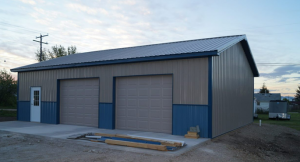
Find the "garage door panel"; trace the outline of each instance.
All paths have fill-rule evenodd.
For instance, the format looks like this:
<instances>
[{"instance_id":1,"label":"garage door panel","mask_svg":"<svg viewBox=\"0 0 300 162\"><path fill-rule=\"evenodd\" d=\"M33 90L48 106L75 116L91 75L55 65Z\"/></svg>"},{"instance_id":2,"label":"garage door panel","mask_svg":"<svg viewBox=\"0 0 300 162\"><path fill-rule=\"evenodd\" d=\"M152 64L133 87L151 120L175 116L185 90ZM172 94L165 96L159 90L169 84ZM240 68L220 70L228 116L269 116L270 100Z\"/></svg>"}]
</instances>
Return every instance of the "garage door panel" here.
<instances>
[{"instance_id":1,"label":"garage door panel","mask_svg":"<svg viewBox=\"0 0 300 162\"><path fill-rule=\"evenodd\" d=\"M149 116L149 110L145 109L147 110L139 110L139 112L138 117L141 118L148 118Z\"/></svg>"},{"instance_id":2,"label":"garage door panel","mask_svg":"<svg viewBox=\"0 0 300 162\"><path fill-rule=\"evenodd\" d=\"M154 108L161 107L162 103L162 100L160 99L152 99L151 102L151 108Z\"/></svg>"},{"instance_id":3,"label":"garage door panel","mask_svg":"<svg viewBox=\"0 0 300 162\"><path fill-rule=\"evenodd\" d=\"M141 86L145 85L149 85L151 82L152 81L148 79L150 78L145 77L141 77L139 78L138 79L138 84Z\"/></svg>"},{"instance_id":4,"label":"garage door panel","mask_svg":"<svg viewBox=\"0 0 300 162\"><path fill-rule=\"evenodd\" d=\"M170 99L162 99L163 105L161 106L166 107L170 107L171 106L172 108L172 100Z\"/></svg>"},{"instance_id":5,"label":"garage door panel","mask_svg":"<svg viewBox=\"0 0 300 162\"><path fill-rule=\"evenodd\" d=\"M162 113L163 117L162 115L162 118L167 119L172 119L172 111L170 110L163 110Z\"/></svg>"},{"instance_id":6,"label":"garage door panel","mask_svg":"<svg viewBox=\"0 0 300 162\"><path fill-rule=\"evenodd\" d=\"M163 96L164 97L168 97L172 96L172 89L170 88L163 88L163 94L162 92Z\"/></svg>"},{"instance_id":7,"label":"garage door panel","mask_svg":"<svg viewBox=\"0 0 300 162\"><path fill-rule=\"evenodd\" d=\"M130 77L125 77L117 78L116 83L116 129L122 129L148 131L157 132L172 133L172 76L168 75L162 75L160 76L152 76Z\"/></svg>"},{"instance_id":8,"label":"garage door panel","mask_svg":"<svg viewBox=\"0 0 300 162\"><path fill-rule=\"evenodd\" d=\"M133 129L137 129L138 127L137 128L137 124L136 120L127 120L126 124L127 122L127 127Z\"/></svg>"},{"instance_id":9,"label":"garage door panel","mask_svg":"<svg viewBox=\"0 0 300 162\"><path fill-rule=\"evenodd\" d=\"M141 109L149 107L150 103L149 105L149 101L150 100L146 99L140 98L142 99L139 99L138 103L139 101L139 108L141 108Z\"/></svg>"},{"instance_id":10,"label":"garage door panel","mask_svg":"<svg viewBox=\"0 0 300 162\"><path fill-rule=\"evenodd\" d=\"M148 80L151 80L151 85L158 86L156 85L161 85L162 84L162 80L164 79L161 79L165 76L154 76L156 77L152 77Z\"/></svg>"},{"instance_id":11,"label":"garage door panel","mask_svg":"<svg viewBox=\"0 0 300 162\"><path fill-rule=\"evenodd\" d=\"M159 97L162 95L162 90L159 88L152 88L151 91L151 96L152 96L156 97L154 96Z\"/></svg>"},{"instance_id":12,"label":"garage door panel","mask_svg":"<svg viewBox=\"0 0 300 162\"><path fill-rule=\"evenodd\" d=\"M63 124L81 125L86 126L98 127L98 119L99 85L99 79L75 79L73 80L61 80L60 85L60 122Z\"/></svg>"},{"instance_id":13,"label":"garage door panel","mask_svg":"<svg viewBox=\"0 0 300 162\"><path fill-rule=\"evenodd\" d=\"M127 116L130 118L131 117L135 118L137 116L137 112L136 111L138 110L134 109L128 109L127 112Z\"/></svg>"},{"instance_id":14,"label":"garage door panel","mask_svg":"<svg viewBox=\"0 0 300 162\"><path fill-rule=\"evenodd\" d=\"M141 130L148 130L149 128L149 122L147 121L139 121L138 124L138 128Z\"/></svg>"},{"instance_id":15,"label":"garage door panel","mask_svg":"<svg viewBox=\"0 0 300 162\"><path fill-rule=\"evenodd\" d=\"M149 94L149 89L147 88L142 88L140 89L139 90L139 94L137 95L142 96L148 96Z\"/></svg>"}]
</instances>

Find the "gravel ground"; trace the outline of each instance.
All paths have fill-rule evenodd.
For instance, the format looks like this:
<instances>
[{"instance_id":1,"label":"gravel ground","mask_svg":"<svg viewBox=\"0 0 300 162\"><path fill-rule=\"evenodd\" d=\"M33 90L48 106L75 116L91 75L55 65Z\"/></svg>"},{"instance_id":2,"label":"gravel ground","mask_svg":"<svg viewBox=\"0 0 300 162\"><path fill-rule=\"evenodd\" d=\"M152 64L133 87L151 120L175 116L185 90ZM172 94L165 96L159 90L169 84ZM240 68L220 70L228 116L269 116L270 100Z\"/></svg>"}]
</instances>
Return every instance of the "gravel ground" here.
<instances>
[{"instance_id":1,"label":"gravel ground","mask_svg":"<svg viewBox=\"0 0 300 162\"><path fill-rule=\"evenodd\" d=\"M151 155L115 150L106 148L105 145L89 145L89 142L85 143L75 143L71 140L60 139L2 131L0 131L0 161L60 161L64 162L69 161L141 161L173 161L244 161L295 161L300 161L300 131L285 127L265 124L260 127L256 124L252 124L221 136L198 146L194 149L179 156L171 156Z\"/></svg>"}]
</instances>

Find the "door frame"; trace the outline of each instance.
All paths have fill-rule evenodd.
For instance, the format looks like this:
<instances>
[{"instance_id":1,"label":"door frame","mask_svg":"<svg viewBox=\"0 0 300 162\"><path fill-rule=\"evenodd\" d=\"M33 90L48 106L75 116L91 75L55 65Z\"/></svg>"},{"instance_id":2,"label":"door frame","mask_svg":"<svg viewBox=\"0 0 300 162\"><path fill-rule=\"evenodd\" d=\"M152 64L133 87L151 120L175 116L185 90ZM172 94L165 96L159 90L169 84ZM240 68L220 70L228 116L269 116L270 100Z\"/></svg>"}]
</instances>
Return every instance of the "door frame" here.
<instances>
[{"instance_id":1,"label":"door frame","mask_svg":"<svg viewBox=\"0 0 300 162\"><path fill-rule=\"evenodd\" d=\"M42 87L40 86L31 86L30 89L30 122L41 122L41 117L42 105L41 107L42 101ZM32 88L39 88L40 91L39 96L40 96L39 100L40 112L39 117L39 121L32 121L31 115L32 111L31 112L32 101L32 97L31 99L32 95Z\"/></svg>"}]
</instances>

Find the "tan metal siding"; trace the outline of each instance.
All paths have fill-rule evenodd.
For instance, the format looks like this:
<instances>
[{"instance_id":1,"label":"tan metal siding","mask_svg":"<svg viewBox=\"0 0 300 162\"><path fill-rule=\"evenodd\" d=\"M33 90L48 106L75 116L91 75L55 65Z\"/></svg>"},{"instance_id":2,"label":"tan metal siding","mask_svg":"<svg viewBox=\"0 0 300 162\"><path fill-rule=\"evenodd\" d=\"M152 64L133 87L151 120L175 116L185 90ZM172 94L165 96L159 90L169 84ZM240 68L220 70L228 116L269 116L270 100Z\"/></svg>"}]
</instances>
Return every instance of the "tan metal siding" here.
<instances>
[{"instance_id":1,"label":"tan metal siding","mask_svg":"<svg viewBox=\"0 0 300 162\"><path fill-rule=\"evenodd\" d=\"M113 76L147 75L154 74L173 74L173 104L208 104L208 58L194 58L192 59L168 60L164 61L146 62L122 64L95 66L75 68L61 69L41 71L21 72L19 74L20 83L19 88L20 101L29 101L30 86L42 86L42 101L56 101L57 79L76 78L100 77L100 102L105 102L112 103L113 81Z\"/></svg>"},{"instance_id":2,"label":"tan metal siding","mask_svg":"<svg viewBox=\"0 0 300 162\"><path fill-rule=\"evenodd\" d=\"M253 91L254 81L253 74L250 67L240 42L221 53L220 56L216 56L212 58L212 91L213 95L212 116L212 136L214 137L235 129L242 126L252 122L253 118Z\"/></svg>"}]
</instances>

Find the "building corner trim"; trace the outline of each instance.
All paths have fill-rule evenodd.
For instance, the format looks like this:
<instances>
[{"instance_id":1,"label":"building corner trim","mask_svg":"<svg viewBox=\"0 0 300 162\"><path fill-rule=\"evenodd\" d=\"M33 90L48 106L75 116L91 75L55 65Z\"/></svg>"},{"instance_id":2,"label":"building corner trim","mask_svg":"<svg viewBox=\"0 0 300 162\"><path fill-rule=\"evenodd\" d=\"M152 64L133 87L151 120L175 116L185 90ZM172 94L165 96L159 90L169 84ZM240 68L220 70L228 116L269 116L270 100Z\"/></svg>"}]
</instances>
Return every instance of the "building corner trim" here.
<instances>
[{"instance_id":1,"label":"building corner trim","mask_svg":"<svg viewBox=\"0 0 300 162\"><path fill-rule=\"evenodd\" d=\"M212 79L213 81L212 74L212 56L210 56L208 60L209 61L208 66L209 66L208 69L208 137L211 138L212 138L212 95L213 97L212 92Z\"/></svg>"}]
</instances>

